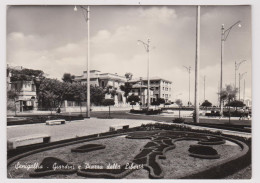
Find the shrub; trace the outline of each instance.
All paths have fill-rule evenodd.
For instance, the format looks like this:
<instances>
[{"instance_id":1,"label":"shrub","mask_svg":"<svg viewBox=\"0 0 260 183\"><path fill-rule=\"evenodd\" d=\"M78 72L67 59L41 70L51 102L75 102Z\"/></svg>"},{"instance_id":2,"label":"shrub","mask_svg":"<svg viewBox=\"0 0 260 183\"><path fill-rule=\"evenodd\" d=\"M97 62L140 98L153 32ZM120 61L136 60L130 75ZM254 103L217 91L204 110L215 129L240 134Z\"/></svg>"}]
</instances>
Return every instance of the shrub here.
<instances>
[{"instance_id":1,"label":"shrub","mask_svg":"<svg viewBox=\"0 0 260 183\"><path fill-rule=\"evenodd\" d=\"M183 118L176 118L172 121L175 123L184 123L185 121L185 119Z\"/></svg>"}]
</instances>

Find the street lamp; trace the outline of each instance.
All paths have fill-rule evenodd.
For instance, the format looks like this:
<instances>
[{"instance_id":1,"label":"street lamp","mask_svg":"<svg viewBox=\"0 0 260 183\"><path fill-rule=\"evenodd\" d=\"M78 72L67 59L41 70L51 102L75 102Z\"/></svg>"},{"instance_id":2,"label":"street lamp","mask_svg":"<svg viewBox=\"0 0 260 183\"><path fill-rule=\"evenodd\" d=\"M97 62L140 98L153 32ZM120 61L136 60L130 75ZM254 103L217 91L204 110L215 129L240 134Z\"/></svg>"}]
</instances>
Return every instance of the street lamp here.
<instances>
[{"instance_id":1,"label":"street lamp","mask_svg":"<svg viewBox=\"0 0 260 183\"><path fill-rule=\"evenodd\" d=\"M247 61L245 60L243 60L237 63L235 60L235 90L236 88L236 72L239 68L242 63Z\"/></svg>"},{"instance_id":2,"label":"street lamp","mask_svg":"<svg viewBox=\"0 0 260 183\"><path fill-rule=\"evenodd\" d=\"M206 76L204 74L204 102L205 100L205 92L206 80Z\"/></svg>"},{"instance_id":3,"label":"street lamp","mask_svg":"<svg viewBox=\"0 0 260 183\"><path fill-rule=\"evenodd\" d=\"M148 82L147 87L147 97L148 95L147 104L147 108L149 111L150 103L150 78L149 74L150 66L149 64L150 60L149 62L150 58L150 39L148 39L146 44L144 41L140 40L138 40L138 43L142 43L145 49L148 54L148 58L147 71L147 84Z\"/></svg>"},{"instance_id":4,"label":"street lamp","mask_svg":"<svg viewBox=\"0 0 260 183\"><path fill-rule=\"evenodd\" d=\"M142 85L142 77L140 77L140 99L141 103L140 108L141 109L143 101L142 100L142 95L141 91Z\"/></svg>"},{"instance_id":5,"label":"street lamp","mask_svg":"<svg viewBox=\"0 0 260 183\"><path fill-rule=\"evenodd\" d=\"M222 90L223 74L223 64L224 48L224 42L226 41L229 34L231 30L234 26L238 25L238 27L242 27L241 26L240 22L242 21L238 21L235 23L227 29L225 31L224 24L222 24L221 31L221 63L220 80L220 93ZM222 99L223 98L219 97L220 107L220 113L222 117L223 114L223 110Z\"/></svg>"},{"instance_id":6,"label":"street lamp","mask_svg":"<svg viewBox=\"0 0 260 183\"><path fill-rule=\"evenodd\" d=\"M240 100L240 81L247 72L245 72L241 74L239 72L239 102Z\"/></svg>"},{"instance_id":7,"label":"street lamp","mask_svg":"<svg viewBox=\"0 0 260 183\"><path fill-rule=\"evenodd\" d=\"M186 68L189 75L189 97L188 106L190 106L190 76L191 66L188 67L184 66L182 66Z\"/></svg>"},{"instance_id":8,"label":"street lamp","mask_svg":"<svg viewBox=\"0 0 260 183\"><path fill-rule=\"evenodd\" d=\"M81 9L85 20L87 23L87 104L86 117L89 118L90 118L90 71L89 73L90 69L89 65L90 51L89 41L90 33L90 8L88 5L86 9L84 6L80 6ZM75 5L74 10L75 11L77 11L77 7Z\"/></svg>"}]
</instances>

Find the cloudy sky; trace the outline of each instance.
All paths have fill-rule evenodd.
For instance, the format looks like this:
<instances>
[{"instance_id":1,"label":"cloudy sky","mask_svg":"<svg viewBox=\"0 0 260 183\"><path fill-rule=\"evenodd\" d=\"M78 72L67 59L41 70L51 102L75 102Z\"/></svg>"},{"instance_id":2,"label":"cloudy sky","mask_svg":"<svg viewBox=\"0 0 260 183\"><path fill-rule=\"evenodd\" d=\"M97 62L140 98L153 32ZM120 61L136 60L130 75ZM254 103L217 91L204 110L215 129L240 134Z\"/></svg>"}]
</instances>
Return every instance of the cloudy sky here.
<instances>
[{"instance_id":1,"label":"cloudy sky","mask_svg":"<svg viewBox=\"0 0 260 183\"><path fill-rule=\"evenodd\" d=\"M194 83L196 12L196 6L91 6L90 19L90 48L91 52L90 61L91 69L96 69L103 72L116 73L123 75L127 72L132 72L135 78L146 77L147 71L147 54L142 45L137 45L137 39L145 41L150 37L152 46L150 64L150 75L164 78L173 82L173 101L178 96L186 104L188 100L188 72L183 66L191 66L191 100L194 104ZM86 40L87 26L79 7L77 12L73 11L74 6L10 6L7 11L7 63L12 66L22 66L27 68L43 70L49 77L60 79L65 72L80 76L86 67ZM217 105L218 84L220 79L220 36L222 23L227 28L240 19L242 27L233 27L225 43L223 79L223 85L228 84L234 85L235 79L235 61L248 60L239 67L238 73L248 72L241 81L241 98L243 97L244 79L246 83L245 98L251 98L251 56L252 52L251 41L251 6L201 6L201 27L200 102L204 98L203 79L206 75L206 99Z\"/></svg>"}]
</instances>

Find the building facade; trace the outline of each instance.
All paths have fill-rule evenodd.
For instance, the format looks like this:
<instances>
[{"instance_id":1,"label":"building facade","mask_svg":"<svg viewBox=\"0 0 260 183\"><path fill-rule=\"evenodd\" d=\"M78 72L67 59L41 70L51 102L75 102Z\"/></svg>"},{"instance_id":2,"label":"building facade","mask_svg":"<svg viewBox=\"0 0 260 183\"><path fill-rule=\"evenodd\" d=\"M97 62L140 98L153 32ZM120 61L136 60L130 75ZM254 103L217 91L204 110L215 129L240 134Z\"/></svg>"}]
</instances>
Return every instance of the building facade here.
<instances>
[{"instance_id":1,"label":"building facade","mask_svg":"<svg viewBox=\"0 0 260 183\"><path fill-rule=\"evenodd\" d=\"M127 103L126 102L126 100L124 96L123 95L124 93L120 88L121 85L124 85L127 80L124 76L121 76L117 74L107 73L103 73L97 70L90 70L90 85L95 86L101 87L104 89L110 88L111 89L116 90L117 94L114 98L116 105L124 103L123 104ZM82 84L87 84L87 71L84 71L82 76L75 76L74 81L74 82L78 82ZM106 98L110 98L112 97L108 94L104 97Z\"/></svg>"},{"instance_id":2,"label":"building facade","mask_svg":"<svg viewBox=\"0 0 260 183\"><path fill-rule=\"evenodd\" d=\"M150 97L150 101L153 101L159 98L163 98L165 101L166 102L171 102L172 98L172 82L168 80L158 77L151 77L150 80L150 87L152 94L152 96L150 93L151 99ZM145 88L146 86L146 94L147 92L147 86L148 82L147 78L143 78L145 79L134 79L127 82L134 84L132 85L134 86L139 83L140 86L140 84ZM133 90L138 90L138 85L137 88L133 88Z\"/></svg>"},{"instance_id":3,"label":"building facade","mask_svg":"<svg viewBox=\"0 0 260 183\"><path fill-rule=\"evenodd\" d=\"M22 67L18 67L12 68L7 67L7 79L6 77L7 85L7 91L9 91L11 90L16 93L16 95L15 99L13 99L15 103L15 110L21 112L29 110L36 110L37 108L37 102L36 87L34 82L32 81L13 81L11 80L12 74L12 70L20 70L24 69Z\"/></svg>"},{"instance_id":4,"label":"building facade","mask_svg":"<svg viewBox=\"0 0 260 183\"><path fill-rule=\"evenodd\" d=\"M112 87L115 89L120 89L121 84L122 86L126 82L126 78L117 74L105 73L101 73L100 71L96 70L90 70L90 85L102 87L103 88ZM87 82L87 71L85 71L84 70L83 75L79 76L75 76L75 77L74 81L77 82L81 82L79 83L86 84Z\"/></svg>"}]
</instances>

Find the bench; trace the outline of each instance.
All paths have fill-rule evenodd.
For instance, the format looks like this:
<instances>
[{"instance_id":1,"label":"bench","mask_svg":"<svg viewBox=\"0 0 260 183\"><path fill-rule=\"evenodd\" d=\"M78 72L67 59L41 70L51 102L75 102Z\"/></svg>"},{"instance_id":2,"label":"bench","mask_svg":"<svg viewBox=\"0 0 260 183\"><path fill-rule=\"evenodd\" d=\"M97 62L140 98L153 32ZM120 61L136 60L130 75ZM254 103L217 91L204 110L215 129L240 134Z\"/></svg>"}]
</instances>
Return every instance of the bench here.
<instances>
[{"instance_id":1,"label":"bench","mask_svg":"<svg viewBox=\"0 0 260 183\"><path fill-rule=\"evenodd\" d=\"M129 129L129 125L117 125L115 126L110 126L109 129L110 133L112 131L120 130L121 129L126 130L124 129Z\"/></svg>"},{"instance_id":2,"label":"bench","mask_svg":"<svg viewBox=\"0 0 260 183\"><path fill-rule=\"evenodd\" d=\"M33 135L25 136L12 138L7 140L7 147L8 151L10 149L15 149L20 146L24 146L38 143L49 143L51 138L51 136L46 134L35 134Z\"/></svg>"},{"instance_id":3,"label":"bench","mask_svg":"<svg viewBox=\"0 0 260 183\"><path fill-rule=\"evenodd\" d=\"M46 121L46 125L56 125L65 124L65 120L63 119L58 119L54 120L48 120Z\"/></svg>"}]
</instances>

